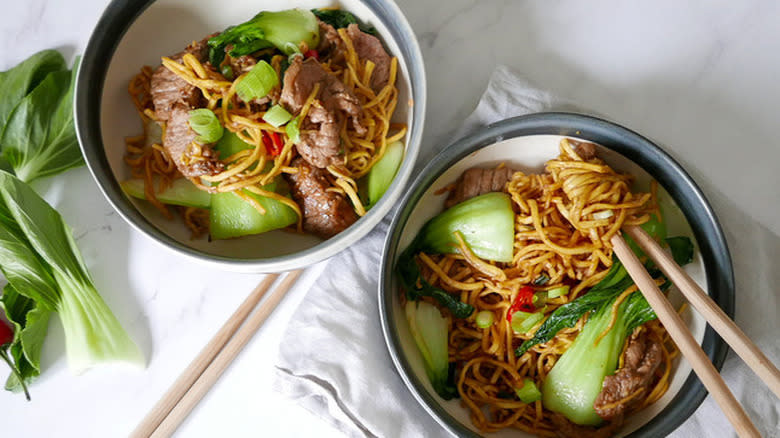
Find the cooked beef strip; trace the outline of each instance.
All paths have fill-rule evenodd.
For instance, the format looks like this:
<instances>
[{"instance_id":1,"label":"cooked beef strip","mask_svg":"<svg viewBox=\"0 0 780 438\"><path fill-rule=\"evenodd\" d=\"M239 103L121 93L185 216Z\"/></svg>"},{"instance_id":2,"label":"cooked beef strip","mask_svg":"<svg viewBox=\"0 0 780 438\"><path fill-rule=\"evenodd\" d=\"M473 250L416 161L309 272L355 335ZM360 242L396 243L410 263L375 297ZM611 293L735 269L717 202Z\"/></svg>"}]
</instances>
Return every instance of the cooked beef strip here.
<instances>
[{"instance_id":1,"label":"cooked beef strip","mask_svg":"<svg viewBox=\"0 0 780 438\"><path fill-rule=\"evenodd\" d=\"M491 192L504 191L506 184L511 178L515 171L507 167L490 169L474 168L466 170L456 182L456 186L454 190L450 191L449 195L445 203L445 207L448 208L456 204L476 196Z\"/></svg>"},{"instance_id":2,"label":"cooked beef strip","mask_svg":"<svg viewBox=\"0 0 780 438\"><path fill-rule=\"evenodd\" d=\"M198 135L190 129L188 122L190 109L182 106L176 106L171 113L171 115L166 124L163 139L163 145L176 164L181 173L188 177L193 177L203 175L213 175L223 170L223 164L217 160L216 154L210 147L202 146L202 154L205 160L192 161L187 164L184 163L184 157L188 155L190 145Z\"/></svg>"},{"instance_id":3,"label":"cooked beef strip","mask_svg":"<svg viewBox=\"0 0 780 438\"><path fill-rule=\"evenodd\" d=\"M156 115L159 120L165 123L165 134L163 138L163 145L181 173L187 177L194 177L207 174L211 175L222 170L223 166L217 159L216 155L208 145L204 145L202 149L202 155L207 159L188 164L184 163L184 156L189 153L189 146L196 136L189 127L188 123L190 110L203 106L203 97L201 91L196 87L191 85L162 65L154 71L151 80L151 95ZM183 51L169 58L180 63L185 53L193 54L199 61L204 62L208 54L207 40L210 36L198 42L193 42Z\"/></svg>"},{"instance_id":4,"label":"cooked beef strip","mask_svg":"<svg viewBox=\"0 0 780 438\"><path fill-rule=\"evenodd\" d=\"M641 388L648 390L656 370L662 361L662 354L661 347L658 343L647 336L646 331L632 336L626 349L623 368L619 369L614 375L605 377L601 390L594 403L594 408L599 416L608 420L624 414L627 408L637 401L636 397L628 401L611 406L615 403L626 398Z\"/></svg>"},{"instance_id":5,"label":"cooked beef strip","mask_svg":"<svg viewBox=\"0 0 780 438\"><path fill-rule=\"evenodd\" d=\"M569 142L573 147L574 150L583 160L588 161L598 157L597 156L596 145L592 143L588 142L584 142L568 139Z\"/></svg>"},{"instance_id":6,"label":"cooked beef strip","mask_svg":"<svg viewBox=\"0 0 780 438\"><path fill-rule=\"evenodd\" d=\"M317 51L322 61L329 60L334 64L343 65L346 57L346 49L343 41L336 30L333 26L322 21L319 20L320 38L320 42L317 48Z\"/></svg>"},{"instance_id":7,"label":"cooked beef strip","mask_svg":"<svg viewBox=\"0 0 780 438\"><path fill-rule=\"evenodd\" d=\"M236 78L240 75L249 71L257 64L257 60L253 57L249 55L245 55L234 58L232 57L229 58L229 62L231 69L233 73L233 77Z\"/></svg>"},{"instance_id":8,"label":"cooked beef strip","mask_svg":"<svg viewBox=\"0 0 780 438\"><path fill-rule=\"evenodd\" d=\"M391 58L385 50L380 40L374 36L360 31L357 24L350 24L347 28L347 34L352 41L356 53L361 60L370 60L375 66L371 78L371 88L378 93L387 83L389 79L390 71Z\"/></svg>"},{"instance_id":9,"label":"cooked beef strip","mask_svg":"<svg viewBox=\"0 0 780 438\"><path fill-rule=\"evenodd\" d=\"M366 130L360 123L361 106L357 98L336 76L325 71L315 59L310 58L303 61L301 57L296 57L285 73L280 101L292 114L299 113L315 85L319 82L320 88L315 103L310 108L306 118L301 124L302 131L300 141L296 146L299 154L315 167L324 168L332 164L338 164L341 145L339 134L344 117L351 117L355 132L362 133Z\"/></svg>"},{"instance_id":10,"label":"cooked beef strip","mask_svg":"<svg viewBox=\"0 0 780 438\"><path fill-rule=\"evenodd\" d=\"M343 195L339 193L326 191L330 184L326 177L327 171L312 166L305 160L299 157L294 160L291 165L298 168L298 172L294 174L285 174L286 178L290 185L291 194L302 210L303 216L303 226L304 230L323 238L328 238L342 231L357 220L357 216L352 207L349 200Z\"/></svg>"}]
</instances>

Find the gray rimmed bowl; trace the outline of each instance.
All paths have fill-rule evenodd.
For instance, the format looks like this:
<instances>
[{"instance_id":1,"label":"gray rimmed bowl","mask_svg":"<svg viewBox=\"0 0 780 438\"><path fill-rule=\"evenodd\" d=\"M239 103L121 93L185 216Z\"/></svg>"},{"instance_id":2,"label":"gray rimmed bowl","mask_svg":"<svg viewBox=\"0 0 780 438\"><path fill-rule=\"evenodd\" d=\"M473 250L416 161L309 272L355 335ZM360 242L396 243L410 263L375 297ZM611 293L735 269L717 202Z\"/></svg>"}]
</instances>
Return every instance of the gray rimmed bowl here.
<instances>
[{"instance_id":1,"label":"gray rimmed bowl","mask_svg":"<svg viewBox=\"0 0 780 438\"><path fill-rule=\"evenodd\" d=\"M475 166L489 167L503 162L525 172L541 172L545 161L558 155L558 145L562 137L582 139L599 144L599 156L615 168L637 176L637 183L643 185L654 179L661 185L660 197L670 236L687 235L694 239L696 249L694 262L685 269L732 318L734 311L734 282L731 261L725 238L713 210L695 183L680 165L651 141L630 130L604 120L581 115L561 113L541 113L508 119L489 126L454 143L438 155L417 177L395 213L384 247L379 286L379 310L384 336L394 364L403 381L422 408L450 432L460 436L476 437L481 435L470 421L468 412L457 400L445 401L436 394L425 375L422 359L410 334L399 300L398 284L393 269L396 259L427 220L443 210L444 196L433 193L454 181L465 169ZM706 391L687 363L677 358L669 390L658 402L628 417L618 436L655 438L669 434L695 411L706 395ZM728 349L701 317L689 308L682 316L689 328L719 370ZM517 430L505 430L488 436L532 436ZM675 305L681 304L682 298L673 288L669 297Z\"/></svg>"},{"instance_id":2,"label":"gray rimmed bowl","mask_svg":"<svg viewBox=\"0 0 780 438\"><path fill-rule=\"evenodd\" d=\"M389 0L300 0L283 5L270 0L238 0L222 6L207 0L113 0L107 7L93 32L82 59L77 79L74 108L78 136L86 162L96 182L111 205L129 224L153 240L179 254L228 270L250 272L274 272L300 268L328 258L352 244L368 233L397 202L410 176L420 148L426 101L426 85L422 56L412 29L396 4ZM277 10L291 7L312 8L336 5L352 12L363 21L376 27L391 55L399 58L399 102L393 120L407 124L409 130L405 138L406 148L404 160L394 181L378 204L345 231L328 240L282 231L221 241L191 240L188 229L179 221L169 221L148 203L128 198L118 184L131 175L123 160L125 150L124 137L141 134L142 126L127 91L128 81L145 65L158 66L161 57L179 52L192 41L249 19L261 10Z\"/></svg>"}]
</instances>

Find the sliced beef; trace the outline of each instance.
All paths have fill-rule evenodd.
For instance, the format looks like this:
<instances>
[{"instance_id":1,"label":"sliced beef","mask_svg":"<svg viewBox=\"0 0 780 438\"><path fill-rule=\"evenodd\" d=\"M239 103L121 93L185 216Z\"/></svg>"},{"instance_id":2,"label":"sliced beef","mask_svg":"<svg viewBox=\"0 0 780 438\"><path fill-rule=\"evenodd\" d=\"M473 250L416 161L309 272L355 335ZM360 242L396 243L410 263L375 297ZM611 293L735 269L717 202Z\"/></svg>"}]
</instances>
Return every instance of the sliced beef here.
<instances>
[{"instance_id":1,"label":"sliced beef","mask_svg":"<svg viewBox=\"0 0 780 438\"><path fill-rule=\"evenodd\" d=\"M511 178L515 171L506 167L490 169L474 168L466 170L456 182L456 188L451 191L445 203L445 207L448 208L456 204L476 196L486 193L504 191L506 184Z\"/></svg>"},{"instance_id":2,"label":"sliced beef","mask_svg":"<svg viewBox=\"0 0 780 438\"><path fill-rule=\"evenodd\" d=\"M157 118L164 121L169 119L173 107L180 106L194 108L201 106L203 97L199 89L180 78L161 64L153 74L151 80L151 94ZM170 57L173 61L180 62L184 55L188 53L192 54L202 62L206 59L208 54L207 38L200 41L191 43L185 50Z\"/></svg>"},{"instance_id":3,"label":"sliced beef","mask_svg":"<svg viewBox=\"0 0 780 438\"><path fill-rule=\"evenodd\" d=\"M234 58L230 56L229 62L234 78L238 77L238 76L251 70L257 63L256 59L253 57L248 55L244 55Z\"/></svg>"},{"instance_id":4,"label":"sliced beef","mask_svg":"<svg viewBox=\"0 0 780 438\"><path fill-rule=\"evenodd\" d=\"M357 216L347 198L342 194L326 190L331 186L326 176L328 171L310 165L307 161L298 157L290 164L299 169L297 173L286 175L294 199L301 208L303 215L303 226L304 230L323 238L328 238L342 231L357 220Z\"/></svg>"},{"instance_id":5,"label":"sliced beef","mask_svg":"<svg viewBox=\"0 0 780 438\"><path fill-rule=\"evenodd\" d=\"M391 58L385 50L380 40L372 35L360 31L357 24L350 24L347 28L347 34L352 41L356 53L361 60L370 60L375 66L371 78L371 88L378 93L387 83L389 79L390 71Z\"/></svg>"},{"instance_id":6,"label":"sliced beef","mask_svg":"<svg viewBox=\"0 0 780 438\"><path fill-rule=\"evenodd\" d=\"M202 92L196 87L191 85L162 65L152 75L150 92L154 106L156 116L160 121L165 123L165 134L163 138L163 146L174 161L182 174L187 177L195 177L203 175L212 175L222 170L223 166L217 159L216 154L207 144L202 146L202 157L195 158L189 157L190 145L195 139L196 135L190 128L188 123L190 110L204 106ZM186 52L194 55L199 61L204 62L208 54L207 40L212 36L191 44L183 51L169 58L180 63Z\"/></svg>"},{"instance_id":7,"label":"sliced beef","mask_svg":"<svg viewBox=\"0 0 780 438\"><path fill-rule=\"evenodd\" d=\"M334 64L343 65L346 58L346 50L344 42L339 35L335 28L331 25L319 20L320 38L320 42L317 48L320 59L324 61L329 60Z\"/></svg>"},{"instance_id":8,"label":"sliced beef","mask_svg":"<svg viewBox=\"0 0 780 438\"><path fill-rule=\"evenodd\" d=\"M656 342L648 337L645 332L637 336L633 336L629 342L625 353L624 366L613 375L605 378L601 390L594 403L594 409L599 416L607 420L622 416L631 405L637 401L636 397L624 402L620 402L642 388L648 391L656 370L662 361L662 353L661 346Z\"/></svg>"},{"instance_id":9,"label":"sliced beef","mask_svg":"<svg viewBox=\"0 0 780 438\"><path fill-rule=\"evenodd\" d=\"M303 61L301 57L296 57L285 73L280 101L292 114L299 113L317 83L321 85L316 100L309 110L305 119L301 124L300 142L295 146L300 155L315 167L324 168L332 164L338 164L341 145L339 134L344 117L352 118L353 129L360 134L366 131L360 123L361 106L357 98L336 76L325 71L315 59L310 58Z\"/></svg>"},{"instance_id":10,"label":"sliced beef","mask_svg":"<svg viewBox=\"0 0 780 438\"><path fill-rule=\"evenodd\" d=\"M163 140L163 145L181 173L187 177L192 177L204 175L213 175L223 170L223 164L217 160L216 153L210 148L202 146L202 159L195 159L189 156L190 145L198 135L190 129L188 122L190 109L178 106L173 109L167 122Z\"/></svg>"},{"instance_id":11,"label":"sliced beef","mask_svg":"<svg viewBox=\"0 0 780 438\"><path fill-rule=\"evenodd\" d=\"M573 147L574 151L585 161L589 161L597 157L596 145L592 143L588 142L582 142L574 140L569 140L569 142Z\"/></svg>"}]
</instances>

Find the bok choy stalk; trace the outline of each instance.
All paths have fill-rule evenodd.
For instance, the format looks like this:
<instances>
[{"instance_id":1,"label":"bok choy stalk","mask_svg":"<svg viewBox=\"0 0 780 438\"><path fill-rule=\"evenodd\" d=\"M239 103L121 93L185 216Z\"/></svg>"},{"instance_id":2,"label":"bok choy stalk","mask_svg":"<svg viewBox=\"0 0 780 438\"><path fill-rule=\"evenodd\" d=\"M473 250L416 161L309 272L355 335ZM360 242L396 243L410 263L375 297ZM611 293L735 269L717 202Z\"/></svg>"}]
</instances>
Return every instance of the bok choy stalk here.
<instances>
[{"instance_id":1,"label":"bok choy stalk","mask_svg":"<svg viewBox=\"0 0 780 438\"><path fill-rule=\"evenodd\" d=\"M71 370L78 373L98 363L114 361L142 364L144 360L140 352L96 290L73 238L71 230L62 219L58 212L51 207L26 184L6 172L0 172L0 267L13 291L35 302L41 312L57 312L61 318L65 334L66 352ZM30 343L42 342L46 330L39 329L37 334L31 336ZM4 296L6 309L9 300ZM30 324L29 312L26 323ZM24 338L21 345L24 350Z\"/></svg>"},{"instance_id":2,"label":"bok choy stalk","mask_svg":"<svg viewBox=\"0 0 780 438\"><path fill-rule=\"evenodd\" d=\"M226 47L233 45L228 54L233 57L248 55L266 48L275 47L287 55L299 52L299 47L302 42L310 49L316 48L320 39L317 17L310 11L296 8L276 12L262 11L245 23L230 27L218 35L208 40L209 50L209 59L212 65L218 66L223 62Z\"/></svg>"},{"instance_id":3,"label":"bok choy stalk","mask_svg":"<svg viewBox=\"0 0 780 438\"><path fill-rule=\"evenodd\" d=\"M406 301L405 312L411 333L422 356L426 373L436 392L444 399L451 399L458 394L451 376L448 355L448 320L442 316L438 308L429 303L422 301Z\"/></svg>"},{"instance_id":4,"label":"bok choy stalk","mask_svg":"<svg viewBox=\"0 0 780 438\"><path fill-rule=\"evenodd\" d=\"M458 242L455 233L460 232L464 240L474 254L484 259L502 262L511 261L514 237L514 214L509 196L503 193L493 192L474 197L458 204L431 219L424 225L411 244L399 257L396 267L396 272L409 300L416 300L423 296L433 297L443 306L449 309L455 318L467 318L475 309L442 290L431 286L422 276L414 256L421 252L439 254L457 252Z\"/></svg>"},{"instance_id":5,"label":"bok choy stalk","mask_svg":"<svg viewBox=\"0 0 780 438\"><path fill-rule=\"evenodd\" d=\"M602 389L604 378L614 373L626 338L636 327L656 318L653 310L639 291L632 293L619 305L615 325L596 343L609 325L612 307L619 295L634 283L617 259L613 259L613 265L607 276L586 294L557 309L540 328L531 340L525 342L516 353L524 353L530 346L549 340L562 328L571 326L587 313L587 321L573 343L558 360L542 384L542 400L545 408L562 414L575 423L585 425L597 425L602 421L592 406ZM676 238L676 245L671 247L675 260L692 251L692 242L686 237ZM654 278L664 278L662 273L648 261L644 266ZM667 279L660 287L663 291L672 285Z\"/></svg>"},{"instance_id":6,"label":"bok choy stalk","mask_svg":"<svg viewBox=\"0 0 780 438\"><path fill-rule=\"evenodd\" d=\"M643 296L638 291L633 293L619 306L617 319L613 327L596 343L597 339L608 326L611 318L611 307L617 297L607 301L592 314L585 325L572 344L558 360L543 382L542 389L542 402L546 409L562 414L574 423L582 425L599 425L602 420L594 410L593 405L602 388L602 384L605 377L614 373L626 338L635 328L657 317Z\"/></svg>"}]
</instances>

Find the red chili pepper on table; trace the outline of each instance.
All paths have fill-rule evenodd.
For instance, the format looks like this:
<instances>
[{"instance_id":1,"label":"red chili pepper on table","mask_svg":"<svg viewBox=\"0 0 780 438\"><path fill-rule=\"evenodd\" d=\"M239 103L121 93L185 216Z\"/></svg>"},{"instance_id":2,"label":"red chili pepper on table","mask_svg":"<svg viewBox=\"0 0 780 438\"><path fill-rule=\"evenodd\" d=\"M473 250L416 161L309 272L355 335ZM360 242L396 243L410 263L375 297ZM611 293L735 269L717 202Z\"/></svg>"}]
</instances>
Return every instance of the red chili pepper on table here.
<instances>
[{"instance_id":1,"label":"red chili pepper on table","mask_svg":"<svg viewBox=\"0 0 780 438\"><path fill-rule=\"evenodd\" d=\"M304 53L304 58L308 58L312 57L318 61L320 60L319 54L316 50L312 49L311 49Z\"/></svg>"},{"instance_id":2,"label":"red chili pepper on table","mask_svg":"<svg viewBox=\"0 0 780 438\"><path fill-rule=\"evenodd\" d=\"M0 320L0 356L8 365L11 369L12 373L15 374L20 382L28 402L30 399L30 395L17 367L13 363L7 353L7 349L14 339L14 334L12 328L5 323L4 321Z\"/></svg>"},{"instance_id":3,"label":"red chili pepper on table","mask_svg":"<svg viewBox=\"0 0 780 438\"><path fill-rule=\"evenodd\" d=\"M279 134L274 132L263 131L263 143L265 147L268 154L275 157L281 154L284 144Z\"/></svg>"},{"instance_id":4,"label":"red chili pepper on table","mask_svg":"<svg viewBox=\"0 0 780 438\"><path fill-rule=\"evenodd\" d=\"M519 291L507 314L507 321L511 322L512 316L515 312L520 311L532 313L536 310L533 302L534 290L529 286L524 286Z\"/></svg>"}]
</instances>

